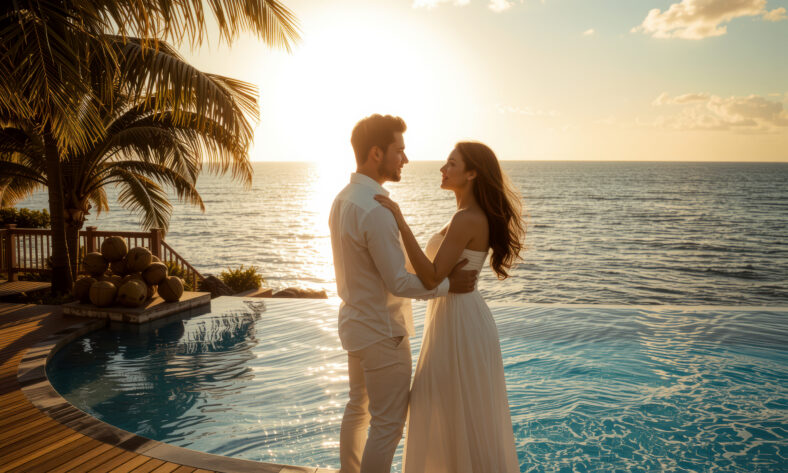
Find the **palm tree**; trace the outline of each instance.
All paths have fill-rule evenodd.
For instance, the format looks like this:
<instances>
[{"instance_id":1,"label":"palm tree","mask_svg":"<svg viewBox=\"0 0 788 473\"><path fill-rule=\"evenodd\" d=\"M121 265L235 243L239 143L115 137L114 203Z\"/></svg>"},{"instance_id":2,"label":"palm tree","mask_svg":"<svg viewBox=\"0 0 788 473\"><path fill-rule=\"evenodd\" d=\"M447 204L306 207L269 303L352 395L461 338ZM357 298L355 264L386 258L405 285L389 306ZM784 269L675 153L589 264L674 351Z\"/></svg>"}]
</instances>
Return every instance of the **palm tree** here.
<instances>
[{"instance_id":1,"label":"palm tree","mask_svg":"<svg viewBox=\"0 0 788 473\"><path fill-rule=\"evenodd\" d=\"M137 99L157 90L156 100L150 102L157 111L170 110L179 122L195 110L215 112L210 118L224 126L224 120L234 114L210 103L214 97L196 90L191 75L176 69L178 61L166 61L156 64L146 52L160 47L159 38L201 44L206 34L205 9L202 0L15 0L0 3L0 99L0 121L15 120L16 124L33 130L40 139L39 147L45 161L52 231L52 292L63 293L70 289L72 281L65 233L64 194L61 162L67 153L82 152L106 135L102 105L114 103L114 77L119 64L118 41L124 42L130 35L148 39L131 45L139 50L139 64L149 64L124 71L127 82L137 86L137 90L127 90L129 97ZM276 0L215 0L207 3L217 21L221 40L231 43L242 30L251 31L268 44L289 49L299 38L295 17L291 12ZM107 86L96 88L89 78L103 73L108 75L99 83Z\"/></svg>"},{"instance_id":2,"label":"palm tree","mask_svg":"<svg viewBox=\"0 0 788 473\"><path fill-rule=\"evenodd\" d=\"M113 103L96 105L102 112L103 133L86 149L58 150L61 156L66 238L72 275L76 276L79 234L91 207L99 213L109 210L105 186L113 184L120 188L118 198L121 205L140 214L142 227L167 228L172 208L165 188L173 189L178 198L205 209L195 185L204 162L209 171L223 172L230 171L233 177L247 186L251 184L252 172L247 153L254 134L246 115L257 115L257 102L252 85L222 76L204 73L190 66L166 43L160 42L157 50L141 54L141 39L129 38L118 57L120 66L111 85ZM50 183L44 140L37 128L21 117L6 117L6 125L0 128L0 183L0 206L11 206ZM177 108L172 106L170 90L158 88L140 96L137 85L129 84L123 71L146 67L161 68L164 62L171 68L188 71L195 85L191 104L179 103ZM207 104L230 116L219 122L209 111L197 109L204 101L196 100L198 93L212 93L216 97ZM106 75L97 75L94 89L107 86L100 82ZM162 99L165 104L153 105Z\"/></svg>"}]
</instances>

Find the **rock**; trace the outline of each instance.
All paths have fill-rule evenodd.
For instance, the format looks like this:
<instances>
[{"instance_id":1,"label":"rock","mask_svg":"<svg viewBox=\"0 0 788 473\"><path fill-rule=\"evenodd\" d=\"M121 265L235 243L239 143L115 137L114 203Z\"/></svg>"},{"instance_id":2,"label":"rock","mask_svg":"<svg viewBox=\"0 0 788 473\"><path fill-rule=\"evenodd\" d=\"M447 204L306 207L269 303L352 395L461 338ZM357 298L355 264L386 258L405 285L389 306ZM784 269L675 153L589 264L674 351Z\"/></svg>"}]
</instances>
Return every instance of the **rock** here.
<instances>
[{"instance_id":1,"label":"rock","mask_svg":"<svg viewBox=\"0 0 788 473\"><path fill-rule=\"evenodd\" d=\"M322 299L326 299L328 298L325 290L319 290L303 288L289 287L271 295L274 298L301 298Z\"/></svg>"},{"instance_id":2,"label":"rock","mask_svg":"<svg viewBox=\"0 0 788 473\"><path fill-rule=\"evenodd\" d=\"M212 275L207 275L203 281L199 285L199 291L211 293L211 298L215 298L221 296L230 296L234 295L234 291L222 281L218 278Z\"/></svg>"}]
</instances>

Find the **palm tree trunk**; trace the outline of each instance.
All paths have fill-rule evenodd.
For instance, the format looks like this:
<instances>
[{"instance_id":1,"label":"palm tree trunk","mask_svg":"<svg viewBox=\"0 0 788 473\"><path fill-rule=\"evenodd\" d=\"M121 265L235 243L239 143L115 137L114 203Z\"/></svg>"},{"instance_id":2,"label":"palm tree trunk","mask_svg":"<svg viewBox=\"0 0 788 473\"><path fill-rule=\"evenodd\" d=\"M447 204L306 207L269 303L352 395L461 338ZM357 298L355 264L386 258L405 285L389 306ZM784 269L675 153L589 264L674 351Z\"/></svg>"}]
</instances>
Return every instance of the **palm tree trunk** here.
<instances>
[{"instance_id":1,"label":"palm tree trunk","mask_svg":"<svg viewBox=\"0 0 788 473\"><path fill-rule=\"evenodd\" d=\"M80 254L79 241L79 233L82 227L82 222L70 221L65 225L66 236L72 279L76 281L78 274L79 263L78 262Z\"/></svg>"},{"instance_id":2,"label":"palm tree trunk","mask_svg":"<svg viewBox=\"0 0 788 473\"><path fill-rule=\"evenodd\" d=\"M71 292L73 282L66 239L63 192L60 159L57 144L48 124L43 133L45 152L50 213L52 235L51 239L52 251L52 294L56 296Z\"/></svg>"}]
</instances>

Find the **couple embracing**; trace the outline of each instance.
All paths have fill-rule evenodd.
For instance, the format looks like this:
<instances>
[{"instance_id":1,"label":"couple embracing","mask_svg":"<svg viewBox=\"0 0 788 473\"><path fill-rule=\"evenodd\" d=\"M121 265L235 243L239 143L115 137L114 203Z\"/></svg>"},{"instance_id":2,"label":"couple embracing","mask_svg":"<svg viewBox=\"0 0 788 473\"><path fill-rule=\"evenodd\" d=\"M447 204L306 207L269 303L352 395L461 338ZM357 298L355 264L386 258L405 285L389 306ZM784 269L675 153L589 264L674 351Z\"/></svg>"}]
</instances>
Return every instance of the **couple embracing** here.
<instances>
[{"instance_id":1,"label":"couple embracing","mask_svg":"<svg viewBox=\"0 0 788 473\"><path fill-rule=\"evenodd\" d=\"M339 311L339 335L344 349L348 352L349 396L341 426L340 443L341 473L388 473L408 417L403 463L403 473L511 473L519 471L513 435L497 329L491 313L475 286L477 277L491 248L491 267L498 277L504 279L522 247L524 233L519 200L506 182L494 153L482 143L459 142L442 168L441 188L455 192L458 207L448 224L429 239L426 250L422 250L396 204L381 185L388 181L400 181L402 168L407 162L403 134L407 127L400 117L373 115L358 122L350 137L358 169L334 201L329 220L338 293L342 301ZM409 336L414 334L411 299L428 299L422 344L412 386Z\"/></svg>"}]
</instances>

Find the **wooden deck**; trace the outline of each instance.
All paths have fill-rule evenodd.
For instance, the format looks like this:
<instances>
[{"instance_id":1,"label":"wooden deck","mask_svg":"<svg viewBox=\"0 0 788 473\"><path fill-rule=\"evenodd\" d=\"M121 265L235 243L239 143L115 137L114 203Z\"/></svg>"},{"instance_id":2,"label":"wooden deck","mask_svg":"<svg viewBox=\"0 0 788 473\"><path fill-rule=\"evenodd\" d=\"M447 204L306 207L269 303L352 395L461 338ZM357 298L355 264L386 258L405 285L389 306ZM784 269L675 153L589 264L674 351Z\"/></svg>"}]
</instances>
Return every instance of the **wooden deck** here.
<instances>
[{"instance_id":1,"label":"wooden deck","mask_svg":"<svg viewBox=\"0 0 788 473\"><path fill-rule=\"evenodd\" d=\"M61 315L59 307L0 303L0 472L63 472L67 471L94 472L176 473L222 471L278 473L315 473L328 471L320 469L261 463L206 454L150 440L105 424L74 407L57 394L46 379L45 364L50 355L69 340L107 322Z\"/></svg>"},{"instance_id":2,"label":"wooden deck","mask_svg":"<svg viewBox=\"0 0 788 473\"><path fill-rule=\"evenodd\" d=\"M51 288L51 284L47 282L23 281L14 281L0 280L0 297L50 289Z\"/></svg>"}]
</instances>

